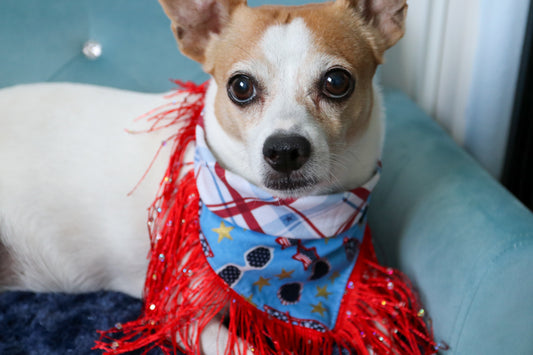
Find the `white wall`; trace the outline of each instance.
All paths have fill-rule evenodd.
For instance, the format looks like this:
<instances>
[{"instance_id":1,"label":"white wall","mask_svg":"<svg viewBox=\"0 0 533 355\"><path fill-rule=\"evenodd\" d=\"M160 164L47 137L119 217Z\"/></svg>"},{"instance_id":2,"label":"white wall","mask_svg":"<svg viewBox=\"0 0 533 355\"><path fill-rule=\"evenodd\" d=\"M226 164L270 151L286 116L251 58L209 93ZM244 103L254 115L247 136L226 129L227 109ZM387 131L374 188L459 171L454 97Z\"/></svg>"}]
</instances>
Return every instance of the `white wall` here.
<instances>
[{"instance_id":1,"label":"white wall","mask_svg":"<svg viewBox=\"0 0 533 355\"><path fill-rule=\"evenodd\" d=\"M389 51L386 64L382 68L382 80L385 85L402 89L447 130L457 142L469 151L496 177L500 175L504 157L524 32L530 0L503 1L499 0L410 0L406 36L398 45Z\"/></svg>"}]
</instances>

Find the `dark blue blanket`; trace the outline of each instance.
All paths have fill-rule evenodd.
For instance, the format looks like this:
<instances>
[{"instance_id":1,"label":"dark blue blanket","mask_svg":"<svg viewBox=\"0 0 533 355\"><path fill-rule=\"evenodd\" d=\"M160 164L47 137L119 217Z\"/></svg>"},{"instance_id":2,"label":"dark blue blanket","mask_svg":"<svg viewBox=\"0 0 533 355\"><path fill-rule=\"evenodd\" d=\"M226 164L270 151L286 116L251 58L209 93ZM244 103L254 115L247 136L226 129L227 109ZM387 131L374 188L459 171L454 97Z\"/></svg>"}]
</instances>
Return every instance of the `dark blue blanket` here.
<instances>
[{"instance_id":1,"label":"dark blue blanket","mask_svg":"<svg viewBox=\"0 0 533 355\"><path fill-rule=\"evenodd\" d=\"M21 292L0 293L0 354L5 355L40 355L73 354L77 355L86 354L100 354L102 351L91 351L95 340L98 336L95 330L105 330L111 328L118 322L124 323L135 319L139 316L142 304L140 300L119 293L109 292L101 292L75 295L69 294L35 293ZM161 350L151 351L150 355L161 354Z\"/></svg>"}]
</instances>

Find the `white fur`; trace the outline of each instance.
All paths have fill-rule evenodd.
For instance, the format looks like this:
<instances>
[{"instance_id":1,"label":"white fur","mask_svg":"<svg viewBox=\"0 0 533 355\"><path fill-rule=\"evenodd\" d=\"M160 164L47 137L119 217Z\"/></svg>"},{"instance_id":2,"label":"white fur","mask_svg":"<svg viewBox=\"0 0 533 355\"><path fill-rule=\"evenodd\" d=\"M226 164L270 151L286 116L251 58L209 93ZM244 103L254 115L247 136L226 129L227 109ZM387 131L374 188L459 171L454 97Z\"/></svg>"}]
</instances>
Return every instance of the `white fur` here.
<instances>
[{"instance_id":1,"label":"white fur","mask_svg":"<svg viewBox=\"0 0 533 355\"><path fill-rule=\"evenodd\" d=\"M126 195L140 179L161 143L171 132L130 135L123 129L132 126L132 119L163 103L162 95L144 94L77 84L35 84L0 90L0 240L11 252L18 283L11 288L45 291L81 292L101 289L118 290L140 298L144 281L149 245L146 224L147 209L155 195L167 161L166 149L132 197ZM264 140L278 130L300 133L312 142L314 154L309 162L309 172L320 177L322 182L312 193L328 192L334 189L351 188L366 181L373 172L381 151L382 138L381 101L379 92L374 89L374 107L368 128L335 159L349 164L334 164L329 157L330 148L324 134L307 111L296 99L296 93L311 85L311 79L334 64L344 64L341 59L318 52L313 44L313 36L302 20L296 19L289 24L271 27L265 33L260 44L267 61L235 63L235 67L251 71L268 84L271 93L263 117L247 133L244 143L235 141L220 125L215 117L214 100L218 89L213 80L206 96L205 120L208 143L224 165L262 187L266 167L261 153ZM214 354L222 350L227 335L213 322L201 337L206 354Z\"/></svg>"},{"instance_id":2,"label":"white fur","mask_svg":"<svg viewBox=\"0 0 533 355\"><path fill-rule=\"evenodd\" d=\"M132 126L132 118L163 103L162 95L150 95L77 84L36 84L0 90L0 235L5 243L14 253L20 283L17 287L43 291L58 291L79 292L105 288L118 290L137 296L141 295L149 245L146 233L146 210L155 195L165 158L160 159L146 179L132 196L126 196L143 175L164 136L164 132L146 135L130 135L123 130Z\"/></svg>"}]
</instances>

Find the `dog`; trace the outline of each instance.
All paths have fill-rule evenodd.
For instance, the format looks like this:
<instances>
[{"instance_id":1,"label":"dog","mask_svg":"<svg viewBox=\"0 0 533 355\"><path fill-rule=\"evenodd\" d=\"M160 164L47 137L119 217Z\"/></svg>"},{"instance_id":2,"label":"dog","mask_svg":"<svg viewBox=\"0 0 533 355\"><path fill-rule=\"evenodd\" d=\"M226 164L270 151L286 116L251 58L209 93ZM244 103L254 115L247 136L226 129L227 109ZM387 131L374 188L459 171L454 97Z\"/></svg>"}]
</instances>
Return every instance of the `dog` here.
<instances>
[{"instance_id":1,"label":"dog","mask_svg":"<svg viewBox=\"0 0 533 355\"><path fill-rule=\"evenodd\" d=\"M248 7L245 0L160 0L182 53L198 62L211 77L205 100L204 118L206 141L220 165L275 196L288 199L353 189L371 178L381 155L384 131L382 99L373 78L385 52L403 36L407 5L405 0L344 0L293 7L274 6ZM169 153L164 151L131 197L126 195L142 175L161 143L171 132L166 130L146 135L132 135L123 132L131 119L165 102L160 95L144 94L78 84L32 84L0 90L0 258L0 290L22 289L40 291L87 292L101 289L116 290L141 298L147 265L146 256L150 247L146 232L146 209L155 196ZM224 348L224 331L213 325L201 334L204 354L214 354Z\"/></svg>"}]
</instances>

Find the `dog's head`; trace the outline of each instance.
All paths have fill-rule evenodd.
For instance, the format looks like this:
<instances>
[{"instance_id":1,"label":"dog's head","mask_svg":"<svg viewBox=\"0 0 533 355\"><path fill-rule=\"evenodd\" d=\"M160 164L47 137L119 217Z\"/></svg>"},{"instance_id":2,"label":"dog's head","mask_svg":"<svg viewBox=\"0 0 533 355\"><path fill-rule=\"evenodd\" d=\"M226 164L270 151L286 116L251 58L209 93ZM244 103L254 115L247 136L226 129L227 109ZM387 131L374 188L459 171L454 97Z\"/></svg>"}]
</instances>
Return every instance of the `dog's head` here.
<instances>
[{"instance_id":1,"label":"dog's head","mask_svg":"<svg viewBox=\"0 0 533 355\"><path fill-rule=\"evenodd\" d=\"M379 104L373 90L373 77L385 51L403 37L406 0L338 0L333 2L294 7L270 6L251 8L242 0L159 0L172 23L172 28L182 52L203 65L204 70L213 77L206 100L205 117L207 142L220 163L226 168L281 197L298 196L356 187L372 175L381 151L381 132Z\"/></svg>"}]
</instances>

